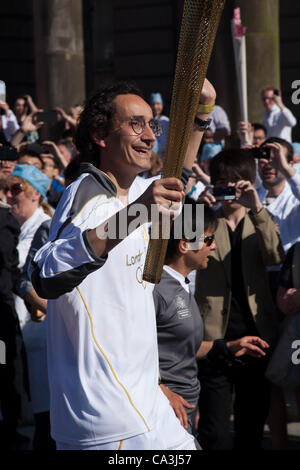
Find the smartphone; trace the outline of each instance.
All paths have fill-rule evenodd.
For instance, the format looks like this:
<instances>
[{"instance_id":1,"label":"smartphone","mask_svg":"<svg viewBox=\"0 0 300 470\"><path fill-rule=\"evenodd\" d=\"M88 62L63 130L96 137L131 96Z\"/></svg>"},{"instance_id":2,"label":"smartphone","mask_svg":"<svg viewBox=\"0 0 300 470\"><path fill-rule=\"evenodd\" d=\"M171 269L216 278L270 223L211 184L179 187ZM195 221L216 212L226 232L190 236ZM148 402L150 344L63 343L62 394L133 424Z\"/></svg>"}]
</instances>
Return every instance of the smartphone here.
<instances>
[{"instance_id":1,"label":"smartphone","mask_svg":"<svg viewBox=\"0 0 300 470\"><path fill-rule=\"evenodd\" d=\"M52 111L40 112L37 115L37 122L44 122L54 124L58 121L58 112L54 110L50 110Z\"/></svg>"},{"instance_id":2,"label":"smartphone","mask_svg":"<svg viewBox=\"0 0 300 470\"><path fill-rule=\"evenodd\" d=\"M217 201L228 200L232 200L236 198L236 190L234 186L227 186L225 187L221 186L217 186L212 189L212 193L216 200Z\"/></svg>"},{"instance_id":3,"label":"smartphone","mask_svg":"<svg viewBox=\"0 0 300 470\"><path fill-rule=\"evenodd\" d=\"M6 102L6 86L4 81L0 80L0 101L2 102Z\"/></svg>"},{"instance_id":4,"label":"smartphone","mask_svg":"<svg viewBox=\"0 0 300 470\"><path fill-rule=\"evenodd\" d=\"M254 158L259 159L264 159L268 160L270 159L270 155L271 149L268 147L260 147L258 148L253 148L248 150L252 153L252 154Z\"/></svg>"},{"instance_id":5,"label":"smartphone","mask_svg":"<svg viewBox=\"0 0 300 470\"><path fill-rule=\"evenodd\" d=\"M279 96L279 90L278 89L274 89L274 93L273 91L274 95Z\"/></svg>"}]
</instances>

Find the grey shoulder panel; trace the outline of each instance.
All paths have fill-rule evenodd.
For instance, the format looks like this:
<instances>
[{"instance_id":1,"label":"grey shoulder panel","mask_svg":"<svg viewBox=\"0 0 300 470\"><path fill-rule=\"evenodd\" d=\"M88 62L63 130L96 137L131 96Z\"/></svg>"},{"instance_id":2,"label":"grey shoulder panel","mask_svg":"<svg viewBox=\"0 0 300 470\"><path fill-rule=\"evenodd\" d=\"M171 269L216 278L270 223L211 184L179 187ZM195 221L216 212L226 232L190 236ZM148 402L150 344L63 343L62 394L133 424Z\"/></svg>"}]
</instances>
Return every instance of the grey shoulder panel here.
<instances>
[{"instance_id":1,"label":"grey shoulder panel","mask_svg":"<svg viewBox=\"0 0 300 470\"><path fill-rule=\"evenodd\" d=\"M116 196L116 189L114 185L110 179L103 173L95 169L95 171L87 171L83 165L83 173L89 173L81 182L78 187L74 198L70 212L70 216L71 218L75 217L89 200L98 195L105 195L108 197L112 197Z\"/></svg>"},{"instance_id":2,"label":"grey shoulder panel","mask_svg":"<svg viewBox=\"0 0 300 470\"><path fill-rule=\"evenodd\" d=\"M81 167L81 173L88 173L88 175L80 182L73 200L69 215L65 222L61 226L58 231L55 240L59 238L64 229L70 224L72 220L82 209L87 202L98 195L105 195L108 197L114 197L117 193L116 187L106 174L98 170L89 164L83 164Z\"/></svg>"}]
</instances>

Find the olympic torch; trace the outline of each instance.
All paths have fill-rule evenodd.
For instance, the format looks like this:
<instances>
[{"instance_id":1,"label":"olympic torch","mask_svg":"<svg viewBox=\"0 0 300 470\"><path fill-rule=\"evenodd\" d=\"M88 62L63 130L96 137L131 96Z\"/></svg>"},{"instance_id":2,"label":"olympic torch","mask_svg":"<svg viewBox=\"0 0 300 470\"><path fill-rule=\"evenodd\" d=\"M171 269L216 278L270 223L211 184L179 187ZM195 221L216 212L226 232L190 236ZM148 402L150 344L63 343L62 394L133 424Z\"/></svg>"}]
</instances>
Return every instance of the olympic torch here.
<instances>
[{"instance_id":1,"label":"olympic torch","mask_svg":"<svg viewBox=\"0 0 300 470\"><path fill-rule=\"evenodd\" d=\"M185 0L180 35L171 104L170 119L165 157L162 173L162 177L175 177L180 178L190 135L192 131L194 121L212 49L225 0ZM168 242L168 238L160 239L151 238L147 253L143 276L143 280L157 284L160 280ZM155 229L156 233L162 233L162 227ZM158 224L162 225L161 219Z\"/></svg>"}]
</instances>

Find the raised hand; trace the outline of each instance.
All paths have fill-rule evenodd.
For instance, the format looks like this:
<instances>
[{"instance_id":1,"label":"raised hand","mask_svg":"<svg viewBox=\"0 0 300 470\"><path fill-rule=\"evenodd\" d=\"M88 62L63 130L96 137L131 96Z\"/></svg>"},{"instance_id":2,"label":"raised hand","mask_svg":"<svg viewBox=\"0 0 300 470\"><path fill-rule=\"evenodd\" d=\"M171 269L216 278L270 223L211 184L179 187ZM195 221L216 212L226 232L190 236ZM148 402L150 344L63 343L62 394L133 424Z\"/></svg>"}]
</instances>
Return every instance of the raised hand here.
<instances>
[{"instance_id":1,"label":"raised hand","mask_svg":"<svg viewBox=\"0 0 300 470\"><path fill-rule=\"evenodd\" d=\"M250 181L240 180L235 184L236 192L236 198L237 202L238 202L246 207L251 209L254 214L258 213L263 207L261 203L258 195L256 190L253 185Z\"/></svg>"}]
</instances>

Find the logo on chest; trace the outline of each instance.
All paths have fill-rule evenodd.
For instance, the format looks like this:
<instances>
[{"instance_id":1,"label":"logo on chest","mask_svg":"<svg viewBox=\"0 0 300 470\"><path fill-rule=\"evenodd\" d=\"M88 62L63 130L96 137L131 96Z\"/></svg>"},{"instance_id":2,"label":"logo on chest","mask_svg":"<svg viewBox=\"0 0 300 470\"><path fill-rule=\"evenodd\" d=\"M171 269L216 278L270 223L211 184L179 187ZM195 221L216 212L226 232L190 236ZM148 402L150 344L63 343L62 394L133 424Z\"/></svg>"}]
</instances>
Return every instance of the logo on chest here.
<instances>
[{"instance_id":1,"label":"logo on chest","mask_svg":"<svg viewBox=\"0 0 300 470\"><path fill-rule=\"evenodd\" d=\"M174 303L175 301L175 306L178 318L178 319L182 320L191 317L191 313L186 302L185 298L179 295L178 294L175 298Z\"/></svg>"}]
</instances>

